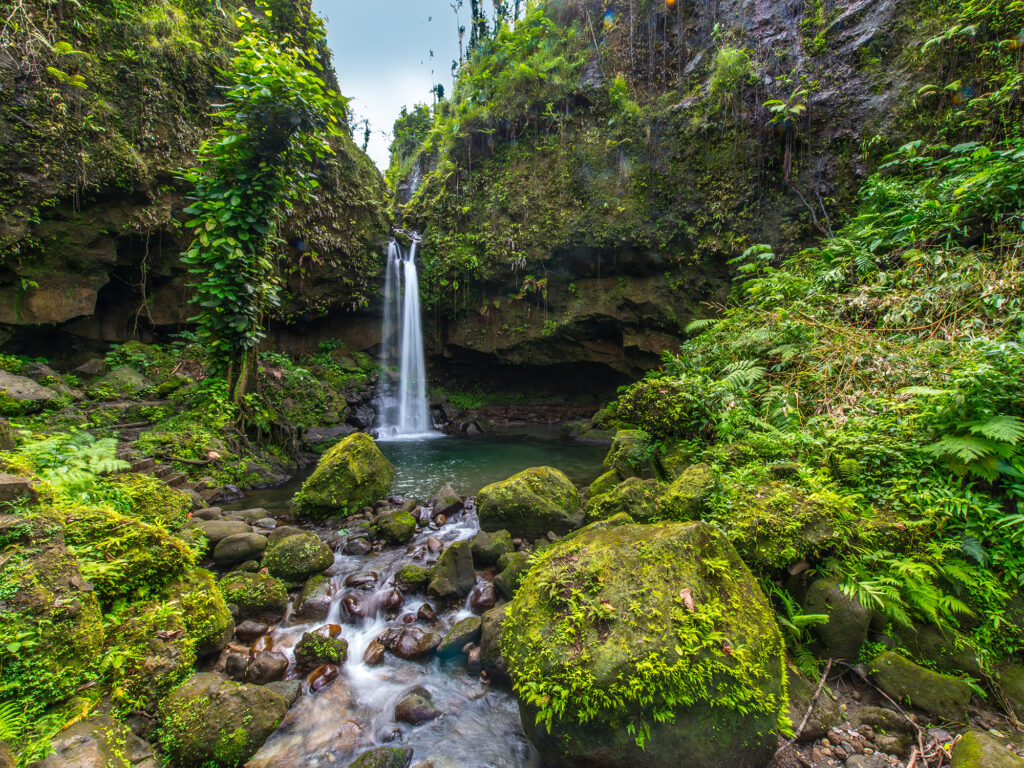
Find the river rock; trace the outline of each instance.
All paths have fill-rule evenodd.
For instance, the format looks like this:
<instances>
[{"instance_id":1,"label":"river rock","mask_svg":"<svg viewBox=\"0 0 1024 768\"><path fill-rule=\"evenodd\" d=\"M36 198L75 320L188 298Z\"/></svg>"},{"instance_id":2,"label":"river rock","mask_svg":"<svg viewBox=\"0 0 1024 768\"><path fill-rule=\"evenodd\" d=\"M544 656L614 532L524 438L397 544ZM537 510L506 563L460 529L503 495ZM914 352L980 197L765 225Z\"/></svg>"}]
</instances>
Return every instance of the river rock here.
<instances>
[{"instance_id":1,"label":"river rock","mask_svg":"<svg viewBox=\"0 0 1024 768\"><path fill-rule=\"evenodd\" d=\"M199 523L199 527L212 546L230 536L252 532L252 527L242 521L212 519L210 520L203 520Z\"/></svg>"},{"instance_id":2,"label":"river rock","mask_svg":"<svg viewBox=\"0 0 1024 768\"><path fill-rule=\"evenodd\" d=\"M709 465L701 463L687 468L675 479L661 495L658 514L661 519L680 521L699 520L715 483L714 475Z\"/></svg>"},{"instance_id":3,"label":"river rock","mask_svg":"<svg viewBox=\"0 0 1024 768\"><path fill-rule=\"evenodd\" d=\"M458 622L449 629L437 649L438 656L453 656L458 655L466 644L476 642L481 638L482 624L480 617L468 617Z\"/></svg>"},{"instance_id":4,"label":"river rock","mask_svg":"<svg viewBox=\"0 0 1024 768\"><path fill-rule=\"evenodd\" d=\"M579 527L583 518L578 491L562 472L552 467L535 467L523 471L505 480L488 485L480 491L477 497L477 512L481 528L488 531L507 530L512 537L523 537L533 540L543 537L549 531L565 534Z\"/></svg>"},{"instance_id":5,"label":"river rock","mask_svg":"<svg viewBox=\"0 0 1024 768\"><path fill-rule=\"evenodd\" d=\"M443 542L435 536L429 536L427 539L427 550L432 554L436 554L443 549Z\"/></svg>"},{"instance_id":6,"label":"river rock","mask_svg":"<svg viewBox=\"0 0 1024 768\"><path fill-rule=\"evenodd\" d=\"M469 596L469 604L472 611L478 615L483 613L493 607L497 601L497 592L493 583L488 581L482 581L474 587Z\"/></svg>"},{"instance_id":7,"label":"river rock","mask_svg":"<svg viewBox=\"0 0 1024 768\"><path fill-rule=\"evenodd\" d=\"M319 631L305 632L294 648L296 664L300 670L310 670L326 664L331 664L340 667L347 659L348 643L345 639L327 637Z\"/></svg>"},{"instance_id":8,"label":"river rock","mask_svg":"<svg viewBox=\"0 0 1024 768\"><path fill-rule=\"evenodd\" d=\"M129 730L127 726L107 715L94 715L77 722L60 731L50 742L51 753L45 759L32 764L37 768L127 768L135 766L142 768L154 768L158 765L152 747ZM8 764L13 768L15 761ZM0 755L0 765L4 764Z\"/></svg>"},{"instance_id":9,"label":"river rock","mask_svg":"<svg viewBox=\"0 0 1024 768\"><path fill-rule=\"evenodd\" d=\"M342 549L343 554L359 556L365 555L372 551L372 546L366 533L348 537Z\"/></svg>"},{"instance_id":10,"label":"river rock","mask_svg":"<svg viewBox=\"0 0 1024 768\"><path fill-rule=\"evenodd\" d=\"M613 524L599 522L546 549L520 586L501 629L501 642L510 675L519 690L531 690L530 698L520 698L521 723L544 760L561 765L598 765L608 768L677 768L683 754L688 768L751 768L768 764L777 744L778 721L786 713L784 645L771 607L759 585L724 534L705 523ZM539 718L535 702L549 696L550 732ZM634 735L641 729L650 734L642 748ZM719 560L724 567L709 571L703 563ZM622 680L640 680L642 685L623 687Z\"/></svg>"},{"instance_id":11,"label":"river rock","mask_svg":"<svg viewBox=\"0 0 1024 768\"><path fill-rule=\"evenodd\" d=\"M498 563L499 572L493 581L495 587L502 597L509 601L513 598L523 578L529 570L531 557L529 553L520 551L521 552L509 552L502 556Z\"/></svg>"},{"instance_id":12,"label":"river rock","mask_svg":"<svg viewBox=\"0 0 1024 768\"><path fill-rule=\"evenodd\" d=\"M371 437L364 433L356 433L343 439L323 455L316 468L293 499L293 512L301 516L313 518L325 517L334 514L351 514L385 496L393 481L396 469L379 450Z\"/></svg>"},{"instance_id":13,"label":"river rock","mask_svg":"<svg viewBox=\"0 0 1024 768\"><path fill-rule=\"evenodd\" d=\"M415 565L410 564L402 567L394 575L393 580L395 585L404 592L408 592L413 593L421 591L426 588L431 578L431 574L429 570Z\"/></svg>"},{"instance_id":14,"label":"river rock","mask_svg":"<svg viewBox=\"0 0 1024 768\"><path fill-rule=\"evenodd\" d=\"M282 680L269 683L266 685L267 689L282 696L289 707L295 704L302 695L302 683L298 680Z\"/></svg>"},{"instance_id":15,"label":"river rock","mask_svg":"<svg viewBox=\"0 0 1024 768\"><path fill-rule=\"evenodd\" d=\"M375 666L381 662L387 649L381 641L375 639L369 643L364 653L363 660L366 665Z\"/></svg>"},{"instance_id":16,"label":"river rock","mask_svg":"<svg viewBox=\"0 0 1024 768\"><path fill-rule=\"evenodd\" d=\"M277 621L282 617L287 607L288 594L283 582L273 576L263 573L232 572L222 577L218 585L227 603L237 606L239 618L260 620L265 617L271 621Z\"/></svg>"},{"instance_id":17,"label":"river rock","mask_svg":"<svg viewBox=\"0 0 1024 768\"><path fill-rule=\"evenodd\" d=\"M348 766L350 768L409 768L414 750L410 746L402 748L377 748L364 753Z\"/></svg>"},{"instance_id":18,"label":"river rock","mask_svg":"<svg viewBox=\"0 0 1024 768\"><path fill-rule=\"evenodd\" d=\"M310 672L306 679L306 683L311 693L315 693L336 680L340 673L339 667L331 664L327 664L319 667Z\"/></svg>"},{"instance_id":19,"label":"river rock","mask_svg":"<svg viewBox=\"0 0 1024 768\"><path fill-rule=\"evenodd\" d=\"M344 582L344 586L357 589L370 590L374 588L380 578L380 574L375 571L363 571L347 576Z\"/></svg>"},{"instance_id":20,"label":"river rock","mask_svg":"<svg viewBox=\"0 0 1024 768\"><path fill-rule=\"evenodd\" d=\"M394 510L383 515L373 524L378 536L390 544L397 545L406 543L414 537L417 523L416 517L410 512L403 510Z\"/></svg>"},{"instance_id":21,"label":"river rock","mask_svg":"<svg viewBox=\"0 0 1024 768\"><path fill-rule=\"evenodd\" d=\"M982 731L970 730L965 733L953 747L951 768L1024 768L1024 760L1007 749L1006 745L993 735Z\"/></svg>"},{"instance_id":22,"label":"river rock","mask_svg":"<svg viewBox=\"0 0 1024 768\"><path fill-rule=\"evenodd\" d=\"M17 416L34 413L57 404L61 396L54 390L40 384L27 377L19 376L0 369L0 415Z\"/></svg>"},{"instance_id":23,"label":"river rock","mask_svg":"<svg viewBox=\"0 0 1024 768\"><path fill-rule=\"evenodd\" d=\"M416 726L435 719L442 713L436 707L429 692L421 686L417 686L406 694L397 704L394 711L394 720Z\"/></svg>"},{"instance_id":24,"label":"river rock","mask_svg":"<svg viewBox=\"0 0 1024 768\"><path fill-rule=\"evenodd\" d=\"M962 720L973 695L970 687L959 678L938 673L920 666L894 652L881 653L869 666L869 672L872 682L896 701L909 701L911 705L939 717L952 721Z\"/></svg>"},{"instance_id":25,"label":"river rock","mask_svg":"<svg viewBox=\"0 0 1024 768\"><path fill-rule=\"evenodd\" d=\"M235 638L244 643L251 643L269 631L269 625L263 623L250 620L246 620L241 622L236 626L234 634Z\"/></svg>"},{"instance_id":26,"label":"river rock","mask_svg":"<svg viewBox=\"0 0 1024 768\"><path fill-rule=\"evenodd\" d=\"M261 685L281 680L284 676L288 667L288 659L283 653L273 650L266 650L253 654L245 670L244 677L245 682Z\"/></svg>"},{"instance_id":27,"label":"river rock","mask_svg":"<svg viewBox=\"0 0 1024 768\"><path fill-rule=\"evenodd\" d=\"M296 535L307 533L304 529L293 526L283 525L276 528L272 531L268 533L269 545L271 548L286 538Z\"/></svg>"},{"instance_id":28,"label":"river rock","mask_svg":"<svg viewBox=\"0 0 1024 768\"><path fill-rule=\"evenodd\" d=\"M431 578L428 588L428 594L445 599L451 599L463 597L471 591L476 581L476 575L474 570L471 546L470 541L456 541L443 550L431 573Z\"/></svg>"},{"instance_id":29,"label":"river rock","mask_svg":"<svg viewBox=\"0 0 1024 768\"><path fill-rule=\"evenodd\" d=\"M648 522L657 518L660 511L660 498L665 486L655 479L643 480L633 477L625 480L603 493L590 498L585 509L585 518L588 523L607 519L624 512L637 522Z\"/></svg>"},{"instance_id":30,"label":"river rock","mask_svg":"<svg viewBox=\"0 0 1024 768\"><path fill-rule=\"evenodd\" d=\"M449 517L462 511L464 505L461 499L450 484L445 484L429 498L427 503L432 509L434 515L442 514Z\"/></svg>"},{"instance_id":31,"label":"river rock","mask_svg":"<svg viewBox=\"0 0 1024 768\"><path fill-rule=\"evenodd\" d=\"M501 530L491 533L481 530L474 537L472 541L472 552L475 565L479 568L484 568L495 566L503 555L514 550L510 533L506 530Z\"/></svg>"},{"instance_id":32,"label":"river rock","mask_svg":"<svg viewBox=\"0 0 1024 768\"><path fill-rule=\"evenodd\" d=\"M254 754L281 722L289 706L282 696L265 687L235 683L213 673L197 673L184 682L162 703L160 737L163 750L181 768L198 768L205 765L223 765L223 756L230 755L232 764L241 764Z\"/></svg>"},{"instance_id":33,"label":"river rock","mask_svg":"<svg viewBox=\"0 0 1024 768\"><path fill-rule=\"evenodd\" d=\"M842 723L844 719L835 695L828 686L824 686L798 739L802 743L811 742L826 736L830 729ZM807 712L818 684L809 680L787 660L788 691L789 699L788 717L795 732Z\"/></svg>"},{"instance_id":34,"label":"river rock","mask_svg":"<svg viewBox=\"0 0 1024 768\"><path fill-rule=\"evenodd\" d=\"M268 548L263 560L263 564L271 574L287 581L302 582L330 567L334 562L334 552L317 536L309 531L282 539Z\"/></svg>"},{"instance_id":35,"label":"river rock","mask_svg":"<svg viewBox=\"0 0 1024 768\"><path fill-rule=\"evenodd\" d=\"M434 608L429 603L425 603L418 608L416 616L420 620L429 623L435 622L437 618L437 614Z\"/></svg>"},{"instance_id":36,"label":"river rock","mask_svg":"<svg viewBox=\"0 0 1024 768\"><path fill-rule=\"evenodd\" d=\"M417 627L405 627L399 629L395 628L387 630L381 637L382 644L394 655L407 660L420 658L434 652L440 644L442 639L440 635L425 631Z\"/></svg>"},{"instance_id":37,"label":"river rock","mask_svg":"<svg viewBox=\"0 0 1024 768\"><path fill-rule=\"evenodd\" d=\"M226 537L217 543L212 555L214 562L223 567L258 558L267 548L268 541L267 537L257 533L238 533Z\"/></svg>"},{"instance_id":38,"label":"river rock","mask_svg":"<svg viewBox=\"0 0 1024 768\"><path fill-rule=\"evenodd\" d=\"M328 616L331 605L331 580L321 575L316 575L307 580L295 602L293 614L296 618L306 621L322 621Z\"/></svg>"},{"instance_id":39,"label":"river rock","mask_svg":"<svg viewBox=\"0 0 1024 768\"><path fill-rule=\"evenodd\" d=\"M840 659L856 659L859 651L866 638L871 618L871 612L856 599L846 595L835 581L821 579L813 583L808 590L804 602L805 613L829 615L827 623L812 626L811 630L823 649L822 656Z\"/></svg>"},{"instance_id":40,"label":"river rock","mask_svg":"<svg viewBox=\"0 0 1024 768\"><path fill-rule=\"evenodd\" d=\"M501 645L502 627L506 614L507 604L493 608L486 612L481 618L480 659L484 671L493 682L508 682L508 677L507 665L503 656Z\"/></svg>"}]
</instances>

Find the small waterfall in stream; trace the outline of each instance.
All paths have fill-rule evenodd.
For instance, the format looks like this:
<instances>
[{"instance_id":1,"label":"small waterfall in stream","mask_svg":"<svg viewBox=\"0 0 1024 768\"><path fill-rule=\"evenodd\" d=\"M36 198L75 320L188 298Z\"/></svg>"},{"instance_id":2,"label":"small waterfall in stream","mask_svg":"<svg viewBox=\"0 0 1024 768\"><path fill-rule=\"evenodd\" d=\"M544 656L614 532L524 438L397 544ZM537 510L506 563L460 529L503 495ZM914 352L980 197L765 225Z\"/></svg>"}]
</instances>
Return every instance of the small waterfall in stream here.
<instances>
[{"instance_id":1,"label":"small waterfall in stream","mask_svg":"<svg viewBox=\"0 0 1024 768\"><path fill-rule=\"evenodd\" d=\"M416 255L420 237L414 235L409 248L404 251L394 238L389 242L383 323L383 348L382 363L384 367L379 402L378 436L382 438L417 437L432 435L426 396L426 374L419 297L419 288Z\"/></svg>"}]
</instances>

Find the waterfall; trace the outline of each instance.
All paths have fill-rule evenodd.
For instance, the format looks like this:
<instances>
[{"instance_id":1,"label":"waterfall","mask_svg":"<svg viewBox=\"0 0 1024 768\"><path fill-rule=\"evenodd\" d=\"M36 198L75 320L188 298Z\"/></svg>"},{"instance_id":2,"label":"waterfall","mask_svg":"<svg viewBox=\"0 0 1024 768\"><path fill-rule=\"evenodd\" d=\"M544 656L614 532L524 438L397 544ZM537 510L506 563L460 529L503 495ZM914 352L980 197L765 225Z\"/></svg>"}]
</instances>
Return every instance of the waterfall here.
<instances>
[{"instance_id":1,"label":"waterfall","mask_svg":"<svg viewBox=\"0 0 1024 768\"><path fill-rule=\"evenodd\" d=\"M379 398L379 420L378 435L382 438L432 435L426 396L426 374L421 321L416 253L420 237L414 235L411 245L405 252L393 238L389 243L383 322L383 346L382 363L384 367Z\"/></svg>"}]
</instances>

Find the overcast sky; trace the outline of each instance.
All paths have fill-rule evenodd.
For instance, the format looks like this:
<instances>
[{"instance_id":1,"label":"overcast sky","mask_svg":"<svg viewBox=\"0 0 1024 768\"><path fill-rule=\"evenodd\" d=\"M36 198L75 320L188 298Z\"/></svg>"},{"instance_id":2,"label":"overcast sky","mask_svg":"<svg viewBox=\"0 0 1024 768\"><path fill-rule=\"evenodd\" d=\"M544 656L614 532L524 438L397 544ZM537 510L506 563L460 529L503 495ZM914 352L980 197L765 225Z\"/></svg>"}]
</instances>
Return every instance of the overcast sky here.
<instances>
[{"instance_id":1,"label":"overcast sky","mask_svg":"<svg viewBox=\"0 0 1024 768\"><path fill-rule=\"evenodd\" d=\"M449 0L313 0L316 11L327 18L328 41L333 53L341 92L352 100L350 107L357 119L369 119L373 131L368 150L369 155L382 171L388 164L392 125L402 106L432 102L431 86L442 82L447 93L451 87L451 62L458 57L458 25ZM468 4L459 13L461 22L465 25L469 15ZM362 132L356 131L357 143L362 144Z\"/></svg>"}]
</instances>

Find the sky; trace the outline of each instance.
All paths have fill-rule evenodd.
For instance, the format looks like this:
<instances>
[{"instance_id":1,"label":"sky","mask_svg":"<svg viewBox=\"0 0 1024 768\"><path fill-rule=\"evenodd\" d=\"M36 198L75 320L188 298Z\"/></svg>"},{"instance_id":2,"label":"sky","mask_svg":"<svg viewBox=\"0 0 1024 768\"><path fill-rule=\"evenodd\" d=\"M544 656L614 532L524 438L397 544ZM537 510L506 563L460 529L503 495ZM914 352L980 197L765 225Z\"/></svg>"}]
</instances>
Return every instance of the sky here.
<instances>
[{"instance_id":1,"label":"sky","mask_svg":"<svg viewBox=\"0 0 1024 768\"><path fill-rule=\"evenodd\" d=\"M367 153L382 171L388 166L392 125L402 106L432 102L431 88L436 83L443 84L446 92L451 92L451 62L459 56L458 25L450 0L314 0L314 9L327 19L328 41L332 51L342 94L351 99L350 108L356 120L368 119L373 130ZM468 4L458 12L461 23L466 24L469 16ZM355 131L357 143L362 144L362 129Z\"/></svg>"}]
</instances>

